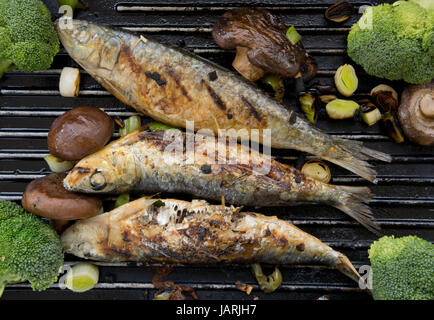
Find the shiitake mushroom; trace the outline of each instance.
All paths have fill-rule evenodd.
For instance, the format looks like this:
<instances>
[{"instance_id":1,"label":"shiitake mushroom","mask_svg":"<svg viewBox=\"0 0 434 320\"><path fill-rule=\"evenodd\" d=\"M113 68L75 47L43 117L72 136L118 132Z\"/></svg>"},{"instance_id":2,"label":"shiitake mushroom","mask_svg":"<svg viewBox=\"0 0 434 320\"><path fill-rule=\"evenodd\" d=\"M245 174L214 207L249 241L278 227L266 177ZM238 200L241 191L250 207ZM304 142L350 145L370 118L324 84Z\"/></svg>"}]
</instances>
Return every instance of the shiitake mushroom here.
<instances>
[{"instance_id":1,"label":"shiitake mushroom","mask_svg":"<svg viewBox=\"0 0 434 320\"><path fill-rule=\"evenodd\" d=\"M28 211L40 216L57 220L72 220L86 218L90 217L102 212L102 200L98 197L67 191L63 185L63 180L66 176L66 173L54 173L47 176L34 180L28 184L22 198L22 206Z\"/></svg>"},{"instance_id":2,"label":"shiitake mushroom","mask_svg":"<svg viewBox=\"0 0 434 320\"><path fill-rule=\"evenodd\" d=\"M48 136L48 146L51 154L61 159L71 161L80 159L99 150L109 141L113 134L114 128L114 124L111 118L103 111L98 108L85 106L75 108L65 113L54 121L50 129Z\"/></svg>"},{"instance_id":3,"label":"shiitake mushroom","mask_svg":"<svg viewBox=\"0 0 434 320\"><path fill-rule=\"evenodd\" d=\"M285 33L290 30L283 24L279 18L268 11L260 8L238 8L229 11L224 14L213 27L212 35L216 43L223 49L237 49L237 54L233 66L238 72L251 81L255 81L267 74L277 75L282 78L292 78L297 75L300 71L301 66L305 63L308 56L301 42L292 43ZM310 77L312 70L308 70L306 77ZM310 67L314 70L314 65L311 60Z\"/></svg>"}]
</instances>

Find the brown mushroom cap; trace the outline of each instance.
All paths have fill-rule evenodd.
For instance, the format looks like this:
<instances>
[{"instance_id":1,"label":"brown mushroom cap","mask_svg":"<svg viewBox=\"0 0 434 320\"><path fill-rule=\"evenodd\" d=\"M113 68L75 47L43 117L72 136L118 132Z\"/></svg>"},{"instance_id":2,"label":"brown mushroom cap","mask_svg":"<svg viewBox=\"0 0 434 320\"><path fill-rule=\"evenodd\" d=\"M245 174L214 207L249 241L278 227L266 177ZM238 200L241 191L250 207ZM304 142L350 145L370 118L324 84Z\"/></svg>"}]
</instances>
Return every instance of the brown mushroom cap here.
<instances>
[{"instance_id":1,"label":"brown mushroom cap","mask_svg":"<svg viewBox=\"0 0 434 320\"><path fill-rule=\"evenodd\" d=\"M112 137L114 129L114 124L111 118L103 111L98 108L85 106L75 108L65 113L56 119L51 126L47 141L49 149L51 154L63 160L78 160L101 149Z\"/></svg>"},{"instance_id":2,"label":"brown mushroom cap","mask_svg":"<svg viewBox=\"0 0 434 320\"><path fill-rule=\"evenodd\" d=\"M401 98L401 102L399 106L398 113L399 120L406 135L411 141L424 146L434 146L434 82L421 85L409 85L403 92Z\"/></svg>"},{"instance_id":3,"label":"brown mushroom cap","mask_svg":"<svg viewBox=\"0 0 434 320\"><path fill-rule=\"evenodd\" d=\"M22 198L22 206L28 211L40 216L52 219L65 220L72 220L86 218L95 215L101 211L102 207L102 199L84 194L74 193L66 190L63 186L63 180L66 176L66 173L54 173L47 176L35 180L28 184Z\"/></svg>"},{"instance_id":4,"label":"brown mushroom cap","mask_svg":"<svg viewBox=\"0 0 434 320\"><path fill-rule=\"evenodd\" d=\"M300 67L306 62L307 55L300 41L294 46L286 36L286 27L280 20L265 9L245 8L240 8L226 12L223 16L214 26L212 34L216 43L221 47L225 49L234 49L238 47L243 47L248 48L247 57L252 64L262 69L267 73L278 75L284 78L289 78L293 77L300 71Z\"/></svg>"}]
</instances>

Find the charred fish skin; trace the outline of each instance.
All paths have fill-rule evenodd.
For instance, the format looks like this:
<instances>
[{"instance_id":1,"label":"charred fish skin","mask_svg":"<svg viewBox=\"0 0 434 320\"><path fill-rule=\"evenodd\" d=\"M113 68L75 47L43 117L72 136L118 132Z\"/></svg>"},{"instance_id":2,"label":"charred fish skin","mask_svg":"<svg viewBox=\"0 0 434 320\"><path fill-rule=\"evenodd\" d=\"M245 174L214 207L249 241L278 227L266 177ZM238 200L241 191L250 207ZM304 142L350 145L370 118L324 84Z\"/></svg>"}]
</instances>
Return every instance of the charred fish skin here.
<instances>
[{"instance_id":1,"label":"charred fish skin","mask_svg":"<svg viewBox=\"0 0 434 320\"><path fill-rule=\"evenodd\" d=\"M335 268L357 281L361 278L346 256L334 250L316 238L304 232L288 222L256 213L248 212L240 212L239 208L211 205L203 201L188 202L174 199L159 199L141 198L101 215L77 222L62 234L61 240L66 252L83 258L109 262L132 261L148 263L156 262L190 264L241 263L302 264L320 264Z\"/></svg>"},{"instance_id":2,"label":"charred fish skin","mask_svg":"<svg viewBox=\"0 0 434 320\"><path fill-rule=\"evenodd\" d=\"M363 147L362 143L332 137L315 128L294 112L287 109L241 77L211 62L178 48L160 43L149 38L79 20L73 20L71 29L62 28L57 24L59 38L71 57L118 99L139 111L159 121L178 127L186 127L186 121L193 121L197 129L208 128L216 133L220 129L271 129L271 145L276 148L295 149L311 153L335 163L371 181L375 181L375 172L365 160L376 159L387 161L391 159L388 155Z\"/></svg>"},{"instance_id":3,"label":"charred fish skin","mask_svg":"<svg viewBox=\"0 0 434 320\"><path fill-rule=\"evenodd\" d=\"M223 194L226 203L258 207L267 206L287 206L310 203L321 203L331 205L343 211L373 231L380 229L373 220L366 202L372 197L368 187L350 187L329 185L308 177L292 167L270 159L265 155L239 144L231 144L220 142L213 136L196 136L192 150L183 149L179 152L169 147L178 136L184 140L186 135L178 130L172 130L177 136L167 131L137 131L109 144L101 150L80 160L63 181L65 188L71 191L89 193L119 193L131 191L186 193L206 199L220 200ZM214 153L200 152L204 150L214 150ZM186 162L187 158L195 161Z\"/></svg>"}]
</instances>

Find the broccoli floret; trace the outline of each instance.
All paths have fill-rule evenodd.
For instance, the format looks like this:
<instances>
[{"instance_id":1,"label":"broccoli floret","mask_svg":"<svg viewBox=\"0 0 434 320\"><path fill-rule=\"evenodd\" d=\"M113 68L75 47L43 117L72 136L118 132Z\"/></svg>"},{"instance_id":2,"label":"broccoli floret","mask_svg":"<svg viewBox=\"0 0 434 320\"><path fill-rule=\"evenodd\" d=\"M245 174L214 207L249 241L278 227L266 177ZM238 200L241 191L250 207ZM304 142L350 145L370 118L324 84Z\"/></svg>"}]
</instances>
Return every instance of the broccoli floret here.
<instances>
[{"instance_id":1,"label":"broccoli floret","mask_svg":"<svg viewBox=\"0 0 434 320\"><path fill-rule=\"evenodd\" d=\"M429 242L415 236L408 236L400 238L395 238L392 236L384 236L372 244L368 252L372 270L372 291L374 299L379 300L430 300L434 299L434 245Z\"/></svg>"},{"instance_id":2,"label":"broccoli floret","mask_svg":"<svg viewBox=\"0 0 434 320\"><path fill-rule=\"evenodd\" d=\"M403 80L407 82L416 84L430 82L434 75L434 10L423 7L414 2L404 1L398 1L392 5L384 4L368 8L357 23L353 25L348 36L348 54L354 61L362 66L368 74L391 80Z\"/></svg>"},{"instance_id":3,"label":"broccoli floret","mask_svg":"<svg viewBox=\"0 0 434 320\"><path fill-rule=\"evenodd\" d=\"M59 39L52 23L50 13L43 3L38 0L0 0L0 78L4 71L14 70L33 71L48 69L51 65L54 57L59 50Z\"/></svg>"},{"instance_id":4,"label":"broccoli floret","mask_svg":"<svg viewBox=\"0 0 434 320\"><path fill-rule=\"evenodd\" d=\"M7 284L29 281L34 290L44 290L54 283L57 279L64 259L63 254L63 249L58 235L51 227L36 216L27 212L20 206L12 202L2 200L0 203L0 297L4 289Z\"/></svg>"}]
</instances>

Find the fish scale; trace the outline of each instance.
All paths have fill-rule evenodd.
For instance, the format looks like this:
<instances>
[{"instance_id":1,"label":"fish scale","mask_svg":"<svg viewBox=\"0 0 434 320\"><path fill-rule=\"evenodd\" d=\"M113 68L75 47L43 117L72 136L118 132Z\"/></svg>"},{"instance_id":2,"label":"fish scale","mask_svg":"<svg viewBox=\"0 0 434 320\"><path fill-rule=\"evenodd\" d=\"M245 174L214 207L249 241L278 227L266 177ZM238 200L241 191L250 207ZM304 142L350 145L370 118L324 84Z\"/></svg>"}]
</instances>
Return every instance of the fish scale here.
<instances>
[{"instance_id":1,"label":"fish scale","mask_svg":"<svg viewBox=\"0 0 434 320\"><path fill-rule=\"evenodd\" d=\"M337 269L354 280L359 282L360 276L346 256L323 243L318 239L304 232L288 222L252 212L240 212L240 208L211 205L202 200L189 202L171 199L159 199L141 198L117 208L107 213L77 222L66 230L61 237L62 244L67 252L83 258L101 261L118 262L123 261L209 264L222 263L251 263L262 262L274 264L322 264ZM157 201L165 205L156 206Z\"/></svg>"},{"instance_id":2,"label":"fish scale","mask_svg":"<svg viewBox=\"0 0 434 320\"><path fill-rule=\"evenodd\" d=\"M80 20L73 20L71 29L61 28L60 23L56 24L60 40L70 56L104 87L124 103L157 120L178 127L185 127L187 121L193 121L196 130L209 129L215 133L222 129L268 129L271 133L271 146L276 148L295 149L313 154L339 165L375 183L375 172L365 160L374 160L391 161L390 156L364 147L362 143L333 137L311 126L307 121L291 112L251 83L229 71L207 60L179 48L163 44L146 37ZM268 143L251 135L250 139ZM229 133L238 138L238 133Z\"/></svg>"},{"instance_id":3,"label":"fish scale","mask_svg":"<svg viewBox=\"0 0 434 320\"><path fill-rule=\"evenodd\" d=\"M368 187L351 187L330 185L308 177L291 166L280 163L261 153L240 144L220 141L213 136L196 135L191 149L185 148L186 134L176 129L167 130L145 131L138 130L112 142L99 151L80 160L64 179L65 188L72 191L90 193L120 193L132 191L186 193L199 197L219 201L223 195L227 203L257 207L270 206L287 206L310 203L322 203L334 206L351 216L373 232L380 228L374 221L366 204L372 196ZM215 153L209 151L215 149Z\"/></svg>"}]
</instances>

